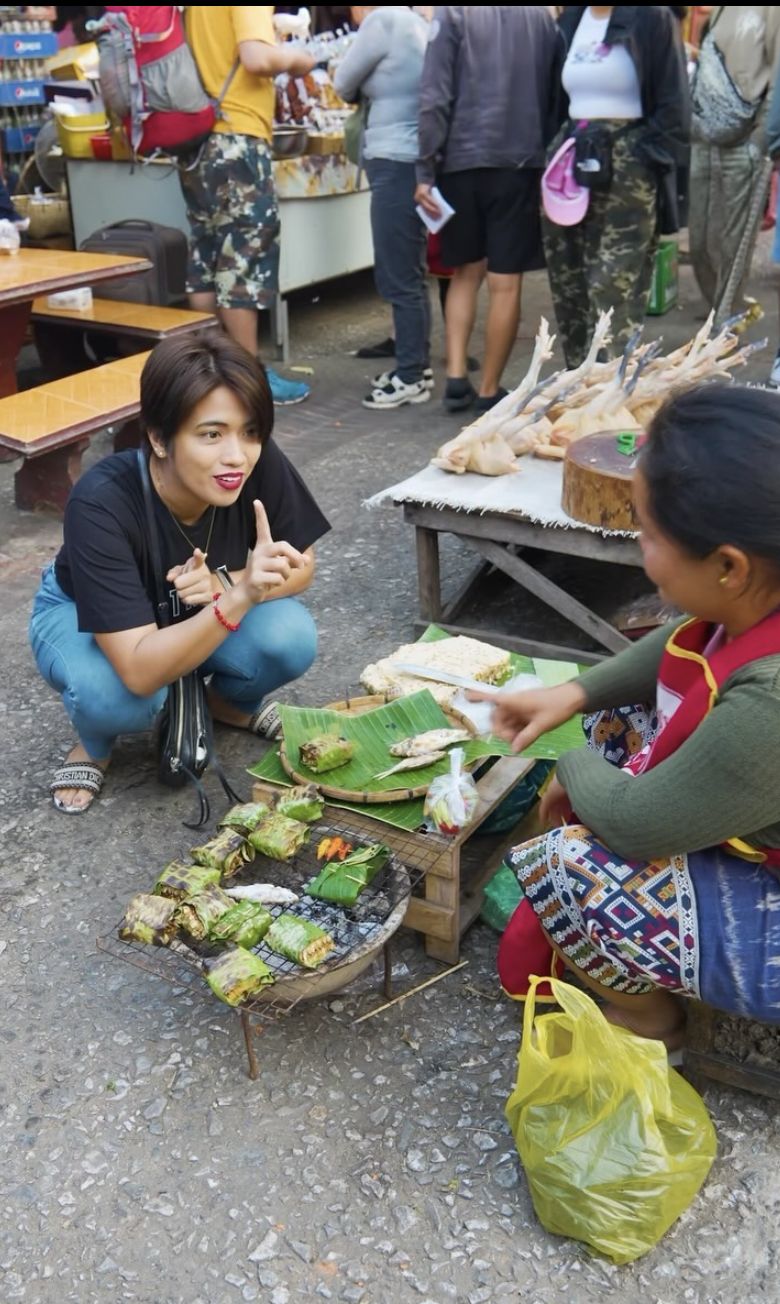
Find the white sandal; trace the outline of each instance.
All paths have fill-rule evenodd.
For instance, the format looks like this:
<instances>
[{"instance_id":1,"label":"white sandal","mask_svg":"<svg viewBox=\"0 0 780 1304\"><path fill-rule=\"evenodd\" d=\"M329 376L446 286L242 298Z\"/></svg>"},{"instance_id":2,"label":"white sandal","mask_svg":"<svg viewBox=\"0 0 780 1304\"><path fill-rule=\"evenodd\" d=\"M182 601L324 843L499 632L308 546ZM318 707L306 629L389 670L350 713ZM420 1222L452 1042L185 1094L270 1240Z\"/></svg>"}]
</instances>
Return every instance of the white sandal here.
<instances>
[{"instance_id":1,"label":"white sandal","mask_svg":"<svg viewBox=\"0 0 780 1304\"><path fill-rule=\"evenodd\" d=\"M279 704L274 701L261 706L251 717L246 727L248 731L260 737L275 740L281 736L282 726L279 711Z\"/></svg>"},{"instance_id":2,"label":"white sandal","mask_svg":"<svg viewBox=\"0 0 780 1304\"><path fill-rule=\"evenodd\" d=\"M105 782L105 773L100 767L90 762L75 761L65 763L56 771L50 787L55 808L63 813L72 814L82 814L91 807L92 800L85 805L69 805L58 799L55 793L62 789L73 789L91 792L93 799L99 795Z\"/></svg>"}]
</instances>

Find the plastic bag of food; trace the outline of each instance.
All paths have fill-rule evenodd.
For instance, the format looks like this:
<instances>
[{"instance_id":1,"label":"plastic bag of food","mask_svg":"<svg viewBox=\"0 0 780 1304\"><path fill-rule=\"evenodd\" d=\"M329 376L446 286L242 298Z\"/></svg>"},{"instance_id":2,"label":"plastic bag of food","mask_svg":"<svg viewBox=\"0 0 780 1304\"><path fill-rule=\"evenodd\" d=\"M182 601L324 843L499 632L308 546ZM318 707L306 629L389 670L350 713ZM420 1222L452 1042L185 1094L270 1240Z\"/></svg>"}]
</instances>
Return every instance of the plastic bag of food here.
<instances>
[{"instance_id":1,"label":"plastic bag of food","mask_svg":"<svg viewBox=\"0 0 780 1304\"><path fill-rule=\"evenodd\" d=\"M456 748L449 752L450 770L448 774L437 777L432 781L425 799L424 814L428 828L453 837L470 824L474 817L478 802L478 794L475 782L463 769L464 752L462 748Z\"/></svg>"},{"instance_id":2,"label":"plastic bag of food","mask_svg":"<svg viewBox=\"0 0 780 1304\"><path fill-rule=\"evenodd\" d=\"M16 224L10 220L4 219L0 219L0 255L9 255L16 254L20 247L20 235Z\"/></svg>"},{"instance_id":3,"label":"plastic bag of food","mask_svg":"<svg viewBox=\"0 0 780 1304\"><path fill-rule=\"evenodd\" d=\"M618 1263L627 1263L650 1250L690 1204L706 1178L716 1153L716 1135L703 1102L694 1088L669 1067L664 1044L636 1036L608 1022L589 995L567 983L547 978L560 1011L535 1018L536 987L542 979L533 977L526 1001L516 1087L506 1104L506 1115L523 1164L537 1215L548 1231L579 1240Z\"/></svg>"}]
</instances>

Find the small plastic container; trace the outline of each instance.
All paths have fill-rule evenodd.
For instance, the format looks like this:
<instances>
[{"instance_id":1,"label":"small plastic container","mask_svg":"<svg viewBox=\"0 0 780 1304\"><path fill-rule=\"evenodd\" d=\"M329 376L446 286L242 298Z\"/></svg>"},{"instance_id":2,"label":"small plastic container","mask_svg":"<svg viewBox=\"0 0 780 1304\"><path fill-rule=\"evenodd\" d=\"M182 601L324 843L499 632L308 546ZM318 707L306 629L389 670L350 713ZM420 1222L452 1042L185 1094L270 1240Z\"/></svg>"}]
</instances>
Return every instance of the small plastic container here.
<instances>
[{"instance_id":1,"label":"small plastic container","mask_svg":"<svg viewBox=\"0 0 780 1304\"><path fill-rule=\"evenodd\" d=\"M65 154L70 157L85 158L92 158L91 137L106 133L109 125L103 111L93 113L72 115L57 114L56 119L59 142Z\"/></svg>"},{"instance_id":2,"label":"small plastic container","mask_svg":"<svg viewBox=\"0 0 780 1304\"><path fill-rule=\"evenodd\" d=\"M66 309L72 311L85 311L91 308L93 303L93 298L91 286L74 288L47 296L47 306L54 309Z\"/></svg>"},{"instance_id":3,"label":"small plastic container","mask_svg":"<svg viewBox=\"0 0 780 1304\"><path fill-rule=\"evenodd\" d=\"M112 138L108 132L95 135L90 138L90 144L94 158L101 161L111 161L113 157Z\"/></svg>"}]
</instances>

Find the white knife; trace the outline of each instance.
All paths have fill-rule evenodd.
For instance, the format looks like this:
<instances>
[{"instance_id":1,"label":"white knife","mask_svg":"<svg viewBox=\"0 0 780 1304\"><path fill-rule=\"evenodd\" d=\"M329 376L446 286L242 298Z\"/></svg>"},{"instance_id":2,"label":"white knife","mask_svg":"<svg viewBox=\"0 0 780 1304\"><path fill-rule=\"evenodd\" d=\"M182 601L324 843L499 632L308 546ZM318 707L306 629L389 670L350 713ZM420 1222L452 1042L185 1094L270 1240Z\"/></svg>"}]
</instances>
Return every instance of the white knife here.
<instances>
[{"instance_id":1,"label":"white knife","mask_svg":"<svg viewBox=\"0 0 780 1304\"><path fill-rule=\"evenodd\" d=\"M392 662L394 669L406 674L440 683L478 691L497 692L500 690L496 686L452 673L409 663Z\"/></svg>"}]
</instances>

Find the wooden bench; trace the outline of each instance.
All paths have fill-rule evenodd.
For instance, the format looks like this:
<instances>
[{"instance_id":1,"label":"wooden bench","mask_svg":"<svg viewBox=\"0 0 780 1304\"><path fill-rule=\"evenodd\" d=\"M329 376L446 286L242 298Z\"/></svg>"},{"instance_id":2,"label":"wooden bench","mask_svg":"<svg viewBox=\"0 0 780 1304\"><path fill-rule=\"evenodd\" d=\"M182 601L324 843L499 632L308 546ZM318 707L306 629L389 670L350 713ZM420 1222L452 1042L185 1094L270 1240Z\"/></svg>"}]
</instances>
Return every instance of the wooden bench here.
<instances>
[{"instance_id":1,"label":"wooden bench","mask_svg":"<svg viewBox=\"0 0 780 1304\"><path fill-rule=\"evenodd\" d=\"M121 339L126 354L147 349L155 343L168 337L212 328L219 324L213 314L175 307L164 307L132 302L94 298L91 307L81 311L69 308L51 308L44 295L34 300L30 318L39 355L47 377L54 379L74 374L95 366L85 347L85 332Z\"/></svg>"},{"instance_id":2,"label":"wooden bench","mask_svg":"<svg viewBox=\"0 0 780 1304\"><path fill-rule=\"evenodd\" d=\"M724 1022L733 1021L735 1016L722 1015L710 1006L691 1000L687 1005L686 1043L683 1054L684 1075L697 1087L702 1087L707 1080L715 1081L780 1101L780 1063L773 1054L759 1062L727 1053L727 1038L724 1034ZM762 1025L745 1018L739 1023L754 1027L759 1036Z\"/></svg>"},{"instance_id":3,"label":"wooden bench","mask_svg":"<svg viewBox=\"0 0 780 1304\"><path fill-rule=\"evenodd\" d=\"M140 375L149 352L134 355L0 399L0 453L3 461L22 456L24 463L15 476L15 499L17 507L28 510L47 508L62 513L69 493L81 471L81 459L92 435L107 428L119 426L114 437L114 450L137 443L140 433L134 420L140 409Z\"/></svg>"}]
</instances>

